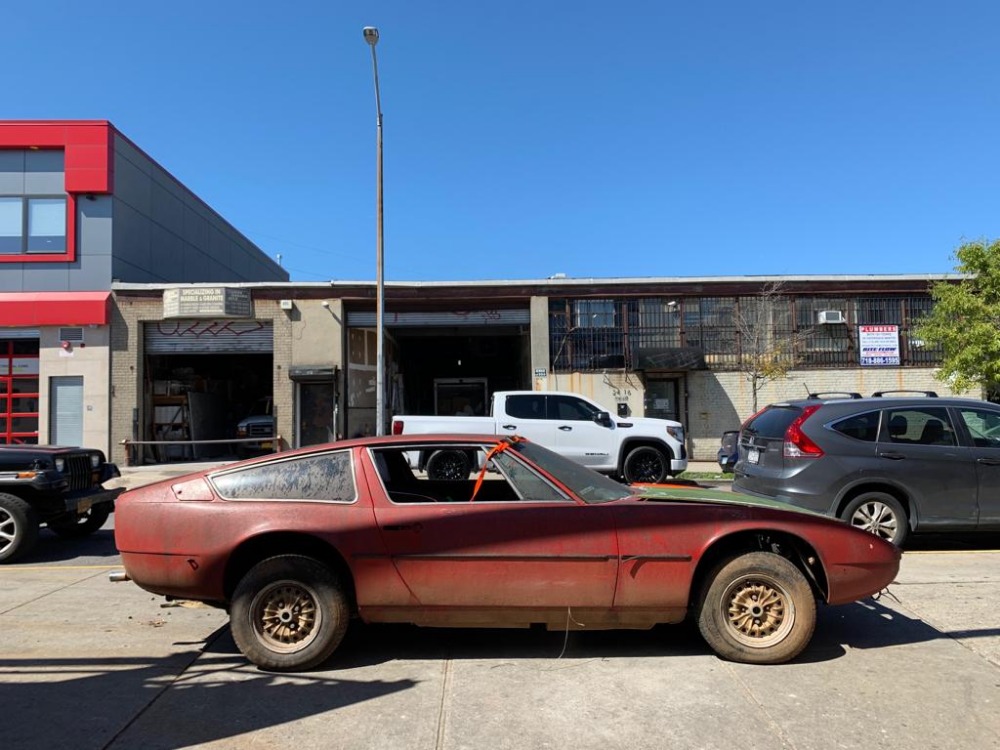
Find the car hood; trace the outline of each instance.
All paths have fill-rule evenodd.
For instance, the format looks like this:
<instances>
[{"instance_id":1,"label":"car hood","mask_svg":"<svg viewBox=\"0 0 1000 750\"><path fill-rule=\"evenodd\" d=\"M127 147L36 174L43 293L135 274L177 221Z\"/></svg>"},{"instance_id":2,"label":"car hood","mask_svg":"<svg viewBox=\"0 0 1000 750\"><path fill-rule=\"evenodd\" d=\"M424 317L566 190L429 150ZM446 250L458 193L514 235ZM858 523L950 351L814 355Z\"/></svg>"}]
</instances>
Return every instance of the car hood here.
<instances>
[{"instance_id":1,"label":"car hood","mask_svg":"<svg viewBox=\"0 0 1000 750\"><path fill-rule=\"evenodd\" d=\"M814 517L826 517L816 512L771 499L738 494L730 491L678 485L634 485L632 489L632 498L651 502L677 502L682 501L704 503L716 505L728 505L749 508L760 508L805 514Z\"/></svg>"}]
</instances>

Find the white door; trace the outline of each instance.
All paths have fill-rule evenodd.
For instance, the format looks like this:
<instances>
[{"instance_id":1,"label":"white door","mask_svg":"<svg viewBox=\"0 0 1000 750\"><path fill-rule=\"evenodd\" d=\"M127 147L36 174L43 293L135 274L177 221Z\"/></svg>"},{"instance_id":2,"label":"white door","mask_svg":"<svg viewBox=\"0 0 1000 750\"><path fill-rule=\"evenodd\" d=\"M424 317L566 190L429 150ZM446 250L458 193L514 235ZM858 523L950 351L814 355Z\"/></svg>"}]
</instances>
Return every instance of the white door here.
<instances>
[{"instance_id":1,"label":"white door","mask_svg":"<svg viewBox=\"0 0 1000 750\"><path fill-rule=\"evenodd\" d=\"M49 442L54 445L71 446L81 446L83 442L83 376L61 376L50 378Z\"/></svg>"}]
</instances>

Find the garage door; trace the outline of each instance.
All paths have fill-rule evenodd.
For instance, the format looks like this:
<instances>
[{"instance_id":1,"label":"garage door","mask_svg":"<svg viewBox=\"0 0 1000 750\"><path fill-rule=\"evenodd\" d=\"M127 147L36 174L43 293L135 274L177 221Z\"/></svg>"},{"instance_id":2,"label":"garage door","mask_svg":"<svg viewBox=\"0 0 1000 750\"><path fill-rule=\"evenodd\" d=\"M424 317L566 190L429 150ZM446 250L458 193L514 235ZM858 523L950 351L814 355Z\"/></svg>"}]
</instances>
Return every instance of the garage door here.
<instances>
[{"instance_id":1,"label":"garage door","mask_svg":"<svg viewBox=\"0 0 1000 750\"><path fill-rule=\"evenodd\" d=\"M180 354L273 353L273 331L271 322L222 320L168 320L145 324L145 350L147 354Z\"/></svg>"}]
</instances>

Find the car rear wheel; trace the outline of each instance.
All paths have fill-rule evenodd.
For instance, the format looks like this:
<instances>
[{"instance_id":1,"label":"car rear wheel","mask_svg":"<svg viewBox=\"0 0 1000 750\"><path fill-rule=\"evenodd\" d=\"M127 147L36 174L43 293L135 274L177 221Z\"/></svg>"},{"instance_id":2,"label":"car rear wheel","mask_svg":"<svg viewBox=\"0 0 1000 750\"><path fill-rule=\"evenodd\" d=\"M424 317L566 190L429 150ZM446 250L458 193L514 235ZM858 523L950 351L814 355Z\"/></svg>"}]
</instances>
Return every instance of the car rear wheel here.
<instances>
[{"instance_id":1,"label":"car rear wheel","mask_svg":"<svg viewBox=\"0 0 1000 750\"><path fill-rule=\"evenodd\" d=\"M648 484L660 483L669 476L670 463L668 458L658 449L650 446L640 446L629 452L625 460L623 468L624 479L629 483Z\"/></svg>"},{"instance_id":2,"label":"car rear wheel","mask_svg":"<svg viewBox=\"0 0 1000 750\"><path fill-rule=\"evenodd\" d=\"M433 480L450 480L455 481L468 479L471 471L471 463L466 453L458 450L442 450L432 454L427 461L426 468L428 479Z\"/></svg>"},{"instance_id":3,"label":"car rear wheel","mask_svg":"<svg viewBox=\"0 0 1000 750\"><path fill-rule=\"evenodd\" d=\"M254 566L242 579L235 590L230 611L232 633L237 646L248 659L262 669L272 671L290 671L311 669L328 659L343 639L350 615L347 597L337 576L326 566L314 559L295 555L286 555L267 559Z\"/></svg>"},{"instance_id":4,"label":"car rear wheel","mask_svg":"<svg viewBox=\"0 0 1000 750\"><path fill-rule=\"evenodd\" d=\"M895 497L884 492L867 492L852 500L844 509L840 517L857 528L867 531L895 544L900 547L907 538L909 530L908 518L902 505Z\"/></svg>"},{"instance_id":5,"label":"car rear wheel","mask_svg":"<svg viewBox=\"0 0 1000 750\"><path fill-rule=\"evenodd\" d=\"M708 587L701 601L698 616L699 629L706 642L722 658L738 662L758 664L773 664L786 662L801 653L811 639L816 624L816 605L812 590L801 571L785 558L769 552L752 552L723 562L713 570L708 579Z\"/></svg>"},{"instance_id":6,"label":"car rear wheel","mask_svg":"<svg viewBox=\"0 0 1000 750\"><path fill-rule=\"evenodd\" d=\"M100 530L110 515L110 505L100 505L89 509L85 514L70 516L52 520L47 523L48 528L61 537L68 539L81 538Z\"/></svg>"},{"instance_id":7,"label":"car rear wheel","mask_svg":"<svg viewBox=\"0 0 1000 750\"><path fill-rule=\"evenodd\" d=\"M39 522L36 514L29 504L20 498L6 493L0 493L0 563L9 562L30 551L36 545L39 529Z\"/></svg>"}]
</instances>

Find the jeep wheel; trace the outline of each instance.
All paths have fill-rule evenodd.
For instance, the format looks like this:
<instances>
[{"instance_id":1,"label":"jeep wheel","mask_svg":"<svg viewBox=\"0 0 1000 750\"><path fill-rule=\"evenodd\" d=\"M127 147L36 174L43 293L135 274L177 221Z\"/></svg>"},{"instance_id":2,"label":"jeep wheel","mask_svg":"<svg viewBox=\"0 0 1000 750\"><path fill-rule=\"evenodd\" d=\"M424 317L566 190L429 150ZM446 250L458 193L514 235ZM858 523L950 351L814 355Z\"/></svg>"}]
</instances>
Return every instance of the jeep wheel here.
<instances>
[{"instance_id":1,"label":"jeep wheel","mask_svg":"<svg viewBox=\"0 0 1000 750\"><path fill-rule=\"evenodd\" d=\"M905 510L896 498L886 493L872 491L858 496L844 508L841 518L856 527L874 534L898 546L902 545L908 536L909 524Z\"/></svg>"},{"instance_id":2,"label":"jeep wheel","mask_svg":"<svg viewBox=\"0 0 1000 750\"><path fill-rule=\"evenodd\" d=\"M39 521L33 509L23 500L15 496L5 493L0 493L0 563L9 562L30 551L36 545L39 529Z\"/></svg>"},{"instance_id":3,"label":"jeep wheel","mask_svg":"<svg viewBox=\"0 0 1000 750\"><path fill-rule=\"evenodd\" d=\"M81 538L95 532L101 528L107 520L110 514L110 505L104 504L92 508L83 515L65 516L52 520L47 523L48 528L61 537L67 539Z\"/></svg>"},{"instance_id":4,"label":"jeep wheel","mask_svg":"<svg viewBox=\"0 0 1000 750\"><path fill-rule=\"evenodd\" d=\"M669 476L670 461L659 449L649 446L641 446L632 450L626 457L623 468L624 479L630 484L656 484L662 482Z\"/></svg>"}]
</instances>

